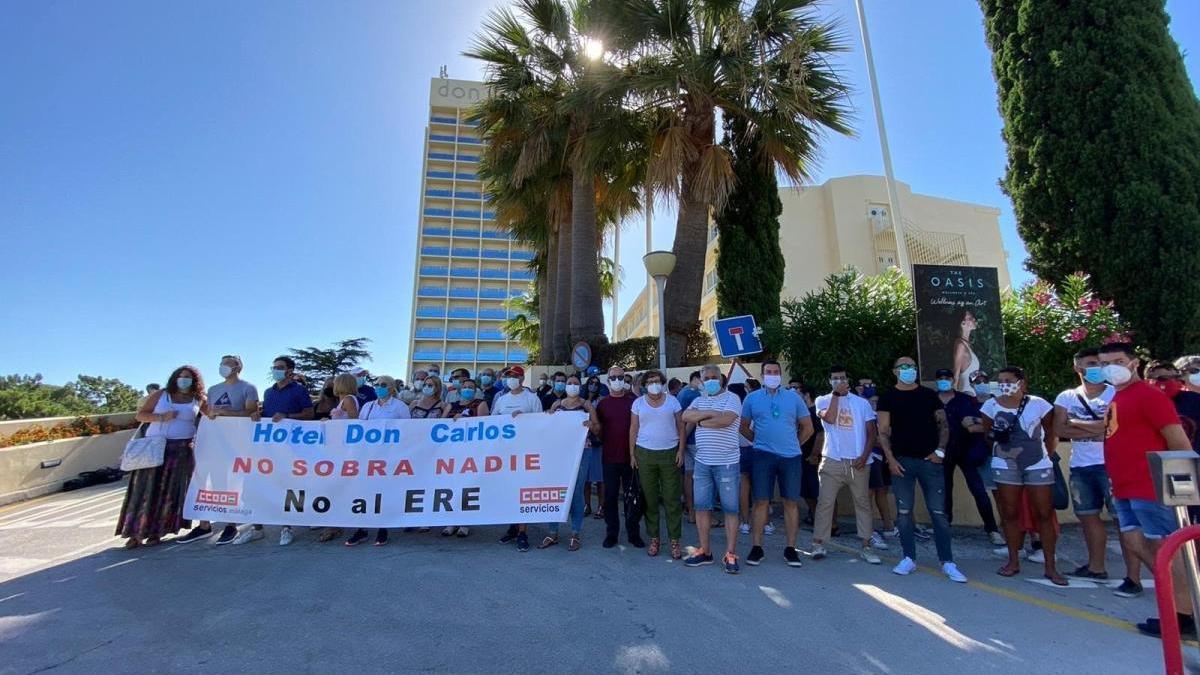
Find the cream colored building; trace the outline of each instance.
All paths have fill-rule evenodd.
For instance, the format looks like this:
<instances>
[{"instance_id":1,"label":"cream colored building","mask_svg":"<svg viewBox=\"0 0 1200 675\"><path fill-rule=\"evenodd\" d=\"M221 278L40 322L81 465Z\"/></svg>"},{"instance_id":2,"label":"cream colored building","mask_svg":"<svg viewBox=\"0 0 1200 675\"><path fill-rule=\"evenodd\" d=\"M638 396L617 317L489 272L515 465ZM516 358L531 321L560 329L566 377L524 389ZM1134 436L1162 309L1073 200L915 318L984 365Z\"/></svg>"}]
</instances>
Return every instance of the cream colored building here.
<instances>
[{"instance_id":1,"label":"cream colored building","mask_svg":"<svg viewBox=\"0 0 1200 675\"><path fill-rule=\"evenodd\" d=\"M781 189L780 242L786 265L782 299L797 298L821 286L827 277L849 265L869 274L877 274L897 264L896 242L889 213L887 193L884 177L862 175L829 179L823 185ZM913 263L967 265L997 268L1001 287L1010 286L1006 255L999 230L999 208L913 193L906 183L897 184L908 250ZM658 314L645 287L617 324L615 341L657 334ZM716 223L710 225L700 320L710 335L717 310L716 289Z\"/></svg>"}]
</instances>

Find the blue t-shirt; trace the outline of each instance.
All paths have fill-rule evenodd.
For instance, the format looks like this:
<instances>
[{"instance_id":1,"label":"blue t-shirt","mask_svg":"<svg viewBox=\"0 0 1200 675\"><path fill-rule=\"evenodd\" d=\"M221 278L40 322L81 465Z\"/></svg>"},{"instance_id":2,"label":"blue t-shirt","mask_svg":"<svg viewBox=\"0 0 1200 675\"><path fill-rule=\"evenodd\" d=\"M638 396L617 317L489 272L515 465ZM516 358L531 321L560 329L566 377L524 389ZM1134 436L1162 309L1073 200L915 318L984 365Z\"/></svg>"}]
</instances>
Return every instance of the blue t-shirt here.
<instances>
[{"instance_id":1,"label":"blue t-shirt","mask_svg":"<svg viewBox=\"0 0 1200 675\"><path fill-rule=\"evenodd\" d=\"M304 410L313 407L312 401L305 387L296 382L292 381L282 388L273 385L267 389L263 397L262 416L269 419L278 413L289 415L298 414Z\"/></svg>"},{"instance_id":2,"label":"blue t-shirt","mask_svg":"<svg viewBox=\"0 0 1200 675\"><path fill-rule=\"evenodd\" d=\"M753 424L754 434L753 448L786 457L795 457L801 455L801 448L798 437L798 429L799 421L809 417L810 413L801 396L794 391L781 388L772 396L765 387L748 395L744 400L742 416Z\"/></svg>"},{"instance_id":3,"label":"blue t-shirt","mask_svg":"<svg viewBox=\"0 0 1200 675\"><path fill-rule=\"evenodd\" d=\"M981 458L989 456L986 440L983 433L972 433L966 430L962 425L963 420L968 417L980 417L982 404L974 397L961 392L955 392L953 398L948 402L944 404L945 411L950 432L948 446L946 450L955 452L960 454L960 461L969 457Z\"/></svg>"},{"instance_id":4,"label":"blue t-shirt","mask_svg":"<svg viewBox=\"0 0 1200 675\"><path fill-rule=\"evenodd\" d=\"M700 396L700 392L687 385L681 390L677 397L681 409L686 410L691 404L695 400ZM687 445L696 445L695 431L694 427L692 431L688 436L686 441Z\"/></svg>"}]
</instances>

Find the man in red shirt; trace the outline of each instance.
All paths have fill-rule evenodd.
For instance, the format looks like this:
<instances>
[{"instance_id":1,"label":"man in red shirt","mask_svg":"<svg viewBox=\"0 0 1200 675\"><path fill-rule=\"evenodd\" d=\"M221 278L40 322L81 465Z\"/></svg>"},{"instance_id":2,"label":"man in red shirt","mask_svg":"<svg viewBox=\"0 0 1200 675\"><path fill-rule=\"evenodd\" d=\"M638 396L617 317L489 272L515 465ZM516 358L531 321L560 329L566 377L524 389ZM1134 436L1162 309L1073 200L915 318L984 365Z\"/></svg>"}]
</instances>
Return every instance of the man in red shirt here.
<instances>
[{"instance_id":1,"label":"man in red shirt","mask_svg":"<svg viewBox=\"0 0 1200 675\"><path fill-rule=\"evenodd\" d=\"M1157 503L1146 453L1164 450L1192 450L1172 403L1167 396L1141 379L1138 374L1138 359L1132 345L1127 343L1110 343L1101 347L1099 355L1104 376L1117 390L1106 412L1105 464L1110 478L1122 544L1137 555L1148 568L1153 569L1155 557L1165 537L1179 528L1173 510ZM1172 568L1175 587L1175 602L1182 634L1195 635L1196 631L1182 556L1178 556ZM1144 633L1157 636L1162 632L1157 617L1136 625Z\"/></svg>"},{"instance_id":2,"label":"man in red shirt","mask_svg":"<svg viewBox=\"0 0 1200 675\"><path fill-rule=\"evenodd\" d=\"M632 406L636 397L628 391L623 368L614 366L608 370L608 383L609 395L601 399L595 406L601 429L604 495L603 502L607 533L602 545L606 548L613 548L617 543L620 531L621 497L635 478L630 461L630 429L632 417ZM632 518L626 517L626 532L629 543L636 548L644 548L645 544L640 535L640 514L633 514Z\"/></svg>"}]
</instances>

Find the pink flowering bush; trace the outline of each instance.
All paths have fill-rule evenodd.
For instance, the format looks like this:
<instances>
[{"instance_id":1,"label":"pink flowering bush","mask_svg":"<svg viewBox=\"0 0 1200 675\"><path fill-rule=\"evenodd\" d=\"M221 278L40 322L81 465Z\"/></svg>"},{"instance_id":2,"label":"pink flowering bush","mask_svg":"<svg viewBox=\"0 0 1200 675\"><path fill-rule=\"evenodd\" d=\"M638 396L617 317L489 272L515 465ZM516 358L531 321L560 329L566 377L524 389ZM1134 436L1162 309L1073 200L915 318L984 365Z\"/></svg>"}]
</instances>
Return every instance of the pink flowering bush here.
<instances>
[{"instance_id":1,"label":"pink flowering bush","mask_svg":"<svg viewBox=\"0 0 1200 675\"><path fill-rule=\"evenodd\" d=\"M1002 311L1008 364L1022 366L1027 371L1030 392L1040 395L1052 395L1078 382L1071 368L1072 355L1079 349L1114 341L1132 340L1127 325L1114 310L1111 302L1099 299L1094 295L1088 274L1076 273L1066 278L1058 290L1047 282L1039 281L1006 293L1002 299Z\"/></svg>"}]
</instances>

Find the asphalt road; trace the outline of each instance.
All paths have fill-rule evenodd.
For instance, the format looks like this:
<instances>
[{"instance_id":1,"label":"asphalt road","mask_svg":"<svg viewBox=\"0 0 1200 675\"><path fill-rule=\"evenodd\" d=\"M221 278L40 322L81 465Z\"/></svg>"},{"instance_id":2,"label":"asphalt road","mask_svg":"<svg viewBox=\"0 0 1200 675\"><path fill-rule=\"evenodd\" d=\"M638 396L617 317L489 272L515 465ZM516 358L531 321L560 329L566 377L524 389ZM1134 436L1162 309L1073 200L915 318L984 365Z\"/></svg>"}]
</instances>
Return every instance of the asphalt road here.
<instances>
[{"instance_id":1,"label":"asphalt road","mask_svg":"<svg viewBox=\"0 0 1200 675\"><path fill-rule=\"evenodd\" d=\"M767 561L731 577L715 566L691 569L632 547L602 550L603 523L588 519L581 552L569 553L564 545L523 554L495 542L503 528L475 528L468 539L444 539L435 533L395 533L386 548L315 543L315 534L302 530L291 547L276 546L276 528L268 528L266 539L236 547L196 543L125 552L112 534L123 483L53 496L0 509L0 673L413 672L481 673L586 671L636 673L677 672L958 673L1153 673L1162 671L1160 641L1138 635L1130 623L1156 613L1152 591L1139 599L1116 599L1108 588L1085 582L1063 590L1039 584L1040 566L1028 563L1018 578L1004 579L994 573L999 564L979 531L965 530L955 536L956 557L971 583L953 584L936 572L932 544L921 543L922 572L905 578L891 574L888 556L899 552L895 539L882 567L870 566L841 550L796 570L782 565L783 533L767 538ZM1083 548L1077 530L1066 528L1064 556L1078 560ZM1120 556L1110 552L1109 572L1120 580ZM808 548L810 533L803 531L800 548ZM687 528L684 542L695 542L694 530ZM530 528L535 545L543 530ZM837 541L853 547L852 536Z\"/></svg>"}]
</instances>

